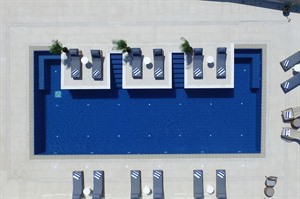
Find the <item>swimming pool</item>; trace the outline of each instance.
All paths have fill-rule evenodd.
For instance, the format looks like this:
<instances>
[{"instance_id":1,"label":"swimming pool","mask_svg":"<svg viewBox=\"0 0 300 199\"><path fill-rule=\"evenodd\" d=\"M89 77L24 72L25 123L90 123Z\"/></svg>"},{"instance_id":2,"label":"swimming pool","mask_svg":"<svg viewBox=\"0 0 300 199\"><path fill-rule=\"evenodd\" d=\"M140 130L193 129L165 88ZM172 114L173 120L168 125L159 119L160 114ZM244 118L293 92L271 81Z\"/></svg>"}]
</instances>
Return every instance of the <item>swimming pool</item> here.
<instances>
[{"instance_id":1,"label":"swimming pool","mask_svg":"<svg viewBox=\"0 0 300 199\"><path fill-rule=\"evenodd\" d=\"M46 51L34 51L34 154L167 154L188 154L261 153L261 99L262 53L261 49L235 49L235 89L183 89L181 70L183 71L183 57L173 65L173 89L141 90L121 90L121 61L122 57L119 53L112 55L112 90L60 90L60 59L51 59L44 61L45 67L45 85L49 86L44 90L38 90L38 77L39 57L51 55ZM251 88L253 71L255 71L259 82L258 88Z\"/></svg>"}]
</instances>

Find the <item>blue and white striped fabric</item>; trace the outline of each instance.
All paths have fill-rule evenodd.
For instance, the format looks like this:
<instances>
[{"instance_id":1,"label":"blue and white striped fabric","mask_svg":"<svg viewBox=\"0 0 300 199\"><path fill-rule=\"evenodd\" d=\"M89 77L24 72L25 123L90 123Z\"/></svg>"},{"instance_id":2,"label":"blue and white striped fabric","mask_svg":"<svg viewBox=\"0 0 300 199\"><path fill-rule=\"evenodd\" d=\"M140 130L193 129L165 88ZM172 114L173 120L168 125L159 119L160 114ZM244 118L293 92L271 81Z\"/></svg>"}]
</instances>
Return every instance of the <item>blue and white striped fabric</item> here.
<instances>
[{"instance_id":1,"label":"blue and white striped fabric","mask_svg":"<svg viewBox=\"0 0 300 199\"><path fill-rule=\"evenodd\" d=\"M194 75L196 76L200 76L202 74L202 70L201 72L200 68L198 68L194 70Z\"/></svg>"},{"instance_id":2,"label":"blue and white striped fabric","mask_svg":"<svg viewBox=\"0 0 300 199\"><path fill-rule=\"evenodd\" d=\"M132 171L131 173L131 177L132 177L136 179L139 177L139 172L136 171Z\"/></svg>"},{"instance_id":3,"label":"blue and white striped fabric","mask_svg":"<svg viewBox=\"0 0 300 199\"><path fill-rule=\"evenodd\" d=\"M134 77L135 76L136 76L140 74L142 72L138 69L140 68L135 68L132 72Z\"/></svg>"},{"instance_id":4,"label":"blue and white striped fabric","mask_svg":"<svg viewBox=\"0 0 300 199\"><path fill-rule=\"evenodd\" d=\"M223 75L226 71L225 71L224 67L220 67L222 68L219 68L217 72L219 76Z\"/></svg>"},{"instance_id":5,"label":"blue and white striped fabric","mask_svg":"<svg viewBox=\"0 0 300 199\"><path fill-rule=\"evenodd\" d=\"M294 117L293 116L292 111L286 111L284 115L285 120L286 119L290 119Z\"/></svg>"},{"instance_id":6,"label":"blue and white striped fabric","mask_svg":"<svg viewBox=\"0 0 300 199\"><path fill-rule=\"evenodd\" d=\"M287 90L289 87L290 83L287 81L288 82L285 82L283 87L285 87L283 88Z\"/></svg>"},{"instance_id":7,"label":"blue and white striped fabric","mask_svg":"<svg viewBox=\"0 0 300 199\"><path fill-rule=\"evenodd\" d=\"M94 179L95 177L98 181L102 176L101 172L95 171L94 174Z\"/></svg>"},{"instance_id":8,"label":"blue and white striped fabric","mask_svg":"<svg viewBox=\"0 0 300 199\"><path fill-rule=\"evenodd\" d=\"M202 177L203 173L202 171L198 170L194 172L194 176L199 179Z\"/></svg>"},{"instance_id":9,"label":"blue and white striped fabric","mask_svg":"<svg viewBox=\"0 0 300 199\"><path fill-rule=\"evenodd\" d=\"M79 180L81 178L81 174L77 172L73 172L73 177L75 180Z\"/></svg>"},{"instance_id":10,"label":"blue and white striped fabric","mask_svg":"<svg viewBox=\"0 0 300 199\"><path fill-rule=\"evenodd\" d=\"M283 64L285 68L288 68L290 61L289 60L285 60Z\"/></svg>"},{"instance_id":11,"label":"blue and white striped fabric","mask_svg":"<svg viewBox=\"0 0 300 199\"><path fill-rule=\"evenodd\" d=\"M155 71L156 78L157 77L158 77L162 76L163 72L162 72L161 68L157 68Z\"/></svg>"},{"instance_id":12,"label":"blue and white striped fabric","mask_svg":"<svg viewBox=\"0 0 300 199\"><path fill-rule=\"evenodd\" d=\"M217 172L217 176L223 179L225 176L226 178L226 173L224 171L220 170Z\"/></svg>"},{"instance_id":13,"label":"blue and white striped fabric","mask_svg":"<svg viewBox=\"0 0 300 199\"><path fill-rule=\"evenodd\" d=\"M80 70L76 69L72 71L72 77L76 77L79 73L79 71Z\"/></svg>"},{"instance_id":14,"label":"blue and white striped fabric","mask_svg":"<svg viewBox=\"0 0 300 199\"><path fill-rule=\"evenodd\" d=\"M95 70L93 73L93 77L98 77L100 75L100 71L99 70Z\"/></svg>"},{"instance_id":15,"label":"blue and white striped fabric","mask_svg":"<svg viewBox=\"0 0 300 199\"><path fill-rule=\"evenodd\" d=\"M154 177L158 179L161 177L161 172L157 171L156 170L153 174Z\"/></svg>"}]
</instances>

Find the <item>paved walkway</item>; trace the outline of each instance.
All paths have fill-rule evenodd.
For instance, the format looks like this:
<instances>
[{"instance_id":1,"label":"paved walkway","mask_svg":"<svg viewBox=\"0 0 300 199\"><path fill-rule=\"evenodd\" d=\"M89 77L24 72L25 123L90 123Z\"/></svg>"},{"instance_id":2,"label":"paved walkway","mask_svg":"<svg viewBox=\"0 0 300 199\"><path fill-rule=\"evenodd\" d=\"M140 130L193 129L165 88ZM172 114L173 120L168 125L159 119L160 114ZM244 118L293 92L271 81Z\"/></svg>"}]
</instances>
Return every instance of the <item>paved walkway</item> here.
<instances>
[{"instance_id":1,"label":"paved walkway","mask_svg":"<svg viewBox=\"0 0 300 199\"><path fill-rule=\"evenodd\" d=\"M300 146L295 143L288 143L280 139L281 128L289 125L283 123L280 114L283 109L299 105L300 101L300 87L286 94L280 89L280 83L291 77L292 71L284 72L278 62L300 49L300 14L290 13L291 23L285 19L280 11L263 8L223 2L164 0L131 0L97 1L93 0L77 1L36 1L0 0L0 103L0 136L0 167L0 195L1 199L23 198L56 199L71 198L72 188L72 170L85 170L85 186L92 186L92 170L97 169L105 170L105 190L107 199L121 199L130 197L130 170L139 168L142 172L142 186L152 187L152 169L164 169L165 198L193 199L192 170L198 168L204 170L204 186L211 185L215 188L215 169L226 169L228 199L259 199L264 198L264 185L265 175L274 175L279 177L275 190L275 198L288 199L300 199ZM266 107L263 111L265 127L265 153L264 157L250 156L242 158L223 155L219 156L197 156L189 155L159 156L61 156L33 157L29 143L33 139L31 131L33 123L32 118L33 97L30 91L32 84L30 80L33 70L30 64L29 46L48 46L52 39L60 39L67 47L90 48L101 47L104 53L111 51L113 39L125 39L131 47L140 47L144 49L155 46L159 47L165 45L174 46L174 51L179 50L180 39L183 35L195 47L200 47L202 43L266 44L264 87ZM209 197L206 193L205 198L215 198L215 193ZM152 198L152 194L143 198Z\"/></svg>"}]
</instances>

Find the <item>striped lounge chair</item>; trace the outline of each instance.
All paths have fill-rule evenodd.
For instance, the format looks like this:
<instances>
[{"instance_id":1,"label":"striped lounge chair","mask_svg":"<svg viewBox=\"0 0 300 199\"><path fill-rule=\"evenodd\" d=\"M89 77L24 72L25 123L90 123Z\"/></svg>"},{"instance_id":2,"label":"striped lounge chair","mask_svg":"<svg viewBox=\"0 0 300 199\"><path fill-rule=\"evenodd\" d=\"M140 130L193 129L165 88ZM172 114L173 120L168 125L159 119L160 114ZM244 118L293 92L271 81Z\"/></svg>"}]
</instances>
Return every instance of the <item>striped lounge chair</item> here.
<instances>
[{"instance_id":1,"label":"striped lounge chair","mask_svg":"<svg viewBox=\"0 0 300 199\"><path fill-rule=\"evenodd\" d=\"M299 130L295 130L289 127L283 127L281 134L281 136L282 138L287 140L294 141L298 142L300 145L300 132Z\"/></svg>"},{"instance_id":2,"label":"striped lounge chair","mask_svg":"<svg viewBox=\"0 0 300 199\"><path fill-rule=\"evenodd\" d=\"M194 79L203 79L203 57L204 59L203 52L203 48L194 48L193 53L194 53L193 58L193 75Z\"/></svg>"},{"instance_id":3,"label":"striped lounge chair","mask_svg":"<svg viewBox=\"0 0 300 199\"><path fill-rule=\"evenodd\" d=\"M84 175L83 171L73 171L72 175L73 177L73 186L72 199L82 199L83 197L84 181Z\"/></svg>"},{"instance_id":4,"label":"striped lounge chair","mask_svg":"<svg viewBox=\"0 0 300 199\"><path fill-rule=\"evenodd\" d=\"M280 62L280 64L282 67L284 71L288 71L290 69L295 65L299 63L300 63L300 51L298 51L287 58Z\"/></svg>"},{"instance_id":5,"label":"striped lounge chair","mask_svg":"<svg viewBox=\"0 0 300 199\"><path fill-rule=\"evenodd\" d=\"M154 78L157 79L164 79L164 53L163 49L153 49L154 65Z\"/></svg>"},{"instance_id":6,"label":"striped lounge chair","mask_svg":"<svg viewBox=\"0 0 300 199\"><path fill-rule=\"evenodd\" d=\"M131 199L140 199L142 195L141 192L141 171L139 170L131 170L130 174L131 176Z\"/></svg>"},{"instance_id":7,"label":"striped lounge chair","mask_svg":"<svg viewBox=\"0 0 300 199\"><path fill-rule=\"evenodd\" d=\"M226 187L226 171L222 169L223 170L216 170L216 195L218 199L225 199L227 198Z\"/></svg>"},{"instance_id":8,"label":"striped lounge chair","mask_svg":"<svg viewBox=\"0 0 300 199\"><path fill-rule=\"evenodd\" d=\"M224 47L220 48L217 48L217 55L216 72L216 76L218 79L222 78L226 78L226 59L227 55L226 52L226 48Z\"/></svg>"},{"instance_id":9,"label":"striped lounge chair","mask_svg":"<svg viewBox=\"0 0 300 199\"><path fill-rule=\"evenodd\" d=\"M293 108L289 108L282 111L282 116L285 122L286 121L290 121L295 119L299 117L300 117L300 107L291 107Z\"/></svg>"},{"instance_id":10,"label":"striped lounge chair","mask_svg":"<svg viewBox=\"0 0 300 199\"><path fill-rule=\"evenodd\" d=\"M140 48L133 48L131 49L132 63L132 77L136 79L141 78L142 78L142 72L143 74L142 67L142 52Z\"/></svg>"},{"instance_id":11,"label":"striped lounge chair","mask_svg":"<svg viewBox=\"0 0 300 199\"><path fill-rule=\"evenodd\" d=\"M163 171L161 170L154 170L153 173L153 199L164 199L164 194L163 177Z\"/></svg>"},{"instance_id":12,"label":"striped lounge chair","mask_svg":"<svg viewBox=\"0 0 300 199\"><path fill-rule=\"evenodd\" d=\"M94 187L93 192L92 199L100 199L104 198L104 171L100 170L95 170L93 173L93 179Z\"/></svg>"},{"instance_id":13,"label":"striped lounge chair","mask_svg":"<svg viewBox=\"0 0 300 199\"><path fill-rule=\"evenodd\" d=\"M194 170L193 172L194 178L193 182L194 188L194 199L204 199L203 181L203 171L201 170Z\"/></svg>"},{"instance_id":14,"label":"striped lounge chair","mask_svg":"<svg viewBox=\"0 0 300 199\"><path fill-rule=\"evenodd\" d=\"M93 65L92 68L92 78L95 80L102 80L103 78L103 64L102 51L98 50L91 50L92 64Z\"/></svg>"},{"instance_id":15,"label":"striped lounge chair","mask_svg":"<svg viewBox=\"0 0 300 199\"><path fill-rule=\"evenodd\" d=\"M69 49L69 53L71 58L70 60L71 72L71 77L74 79L80 79L81 77L81 64L79 56L79 50L77 49Z\"/></svg>"},{"instance_id":16,"label":"striped lounge chair","mask_svg":"<svg viewBox=\"0 0 300 199\"><path fill-rule=\"evenodd\" d=\"M285 93L286 93L292 90L298 86L300 85L300 73L297 74L291 78L281 84L281 87L284 92Z\"/></svg>"}]
</instances>

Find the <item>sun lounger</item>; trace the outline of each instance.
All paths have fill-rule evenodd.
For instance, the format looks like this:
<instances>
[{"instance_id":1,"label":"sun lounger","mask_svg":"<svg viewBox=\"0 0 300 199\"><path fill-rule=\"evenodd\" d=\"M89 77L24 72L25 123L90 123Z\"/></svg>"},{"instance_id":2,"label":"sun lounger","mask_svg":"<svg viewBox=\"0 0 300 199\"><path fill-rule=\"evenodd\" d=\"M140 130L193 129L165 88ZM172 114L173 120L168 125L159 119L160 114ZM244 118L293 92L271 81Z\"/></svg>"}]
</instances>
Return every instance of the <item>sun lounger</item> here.
<instances>
[{"instance_id":1,"label":"sun lounger","mask_svg":"<svg viewBox=\"0 0 300 199\"><path fill-rule=\"evenodd\" d=\"M267 187L274 187L276 185L277 181L277 177L275 176L264 176L266 177L265 184Z\"/></svg>"},{"instance_id":2,"label":"sun lounger","mask_svg":"<svg viewBox=\"0 0 300 199\"><path fill-rule=\"evenodd\" d=\"M69 53L71 58L70 60L71 72L71 77L74 79L80 79L81 77L81 64L79 56L79 50L77 49L69 49Z\"/></svg>"},{"instance_id":3,"label":"sun lounger","mask_svg":"<svg viewBox=\"0 0 300 199\"><path fill-rule=\"evenodd\" d=\"M95 170L93 173L93 180L94 186L92 199L100 199L104 198L104 171L100 170Z\"/></svg>"},{"instance_id":4,"label":"sun lounger","mask_svg":"<svg viewBox=\"0 0 300 199\"><path fill-rule=\"evenodd\" d=\"M290 91L300 85L300 73L297 74L291 78L281 84L281 86L284 92L286 93Z\"/></svg>"},{"instance_id":5,"label":"sun lounger","mask_svg":"<svg viewBox=\"0 0 300 199\"><path fill-rule=\"evenodd\" d=\"M72 176L73 174L73 188L72 199L82 199L83 195L84 183L84 175L83 171L73 171Z\"/></svg>"},{"instance_id":6,"label":"sun lounger","mask_svg":"<svg viewBox=\"0 0 300 199\"><path fill-rule=\"evenodd\" d=\"M280 62L280 64L282 67L284 71L286 71L290 69L295 65L299 63L300 63L300 51L299 51L295 53L284 60Z\"/></svg>"},{"instance_id":7,"label":"sun lounger","mask_svg":"<svg viewBox=\"0 0 300 199\"><path fill-rule=\"evenodd\" d=\"M163 171L161 170L154 170L153 173L153 199L164 199L164 195L163 180Z\"/></svg>"},{"instance_id":8,"label":"sun lounger","mask_svg":"<svg viewBox=\"0 0 300 199\"><path fill-rule=\"evenodd\" d=\"M218 199L225 199L227 198L226 189L226 171L224 170L216 170L216 195Z\"/></svg>"},{"instance_id":9,"label":"sun lounger","mask_svg":"<svg viewBox=\"0 0 300 199\"><path fill-rule=\"evenodd\" d=\"M202 79L203 77L203 57L204 59L203 53L203 49L201 48L194 48L193 53L194 53L193 58L193 75L194 79Z\"/></svg>"},{"instance_id":10,"label":"sun lounger","mask_svg":"<svg viewBox=\"0 0 300 199\"><path fill-rule=\"evenodd\" d=\"M131 176L131 199L140 199L142 195L141 192L141 171L139 170L131 170L130 174Z\"/></svg>"},{"instance_id":11,"label":"sun lounger","mask_svg":"<svg viewBox=\"0 0 300 199\"><path fill-rule=\"evenodd\" d=\"M282 116L285 121L288 121L293 120L299 117L300 117L300 107L291 107L293 108L289 108L282 111Z\"/></svg>"},{"instance_id":12,"label":"sun lounger","mask_svg":"<svg viewBox=\"0 0 300 199\"><path fill-rule=\"evenodd\" d=\"M164 53L163 49L153 49L154 65L154 78L157 79L164 79Z\"/></svg>"},{"instance_id":13,"label":"sun lounger","mask_svg":"<svg viewBox=\"0 0 300 199\"><path fill-rule=\"evenodd\" d=\"M295 130L289 127L283 127L281 134L281 137L288 140L300 142L300 132L299 130Z\"/></svg>"},{"instance_id":14,"label":"sun lounger","mask_svg":"<svg viewBox=\"0 0 300 199\"><path fill-rule=\"evenodd\" d=\"M102 52L99 50L91 50L92 64L92 78L95 80L102 80L103 78L103 63Z\"/></svg>"},{"instance_id":15,"label":"sun lounger","mask_svg":"<svg viewBox=\"0 0 300 199\"><path fill-rule=\"evenodd\" d=\"M216 72L216 77L219 78L226 78L226 59L227 55L226 52L226 48L224 47L222 48L217 48L217 55Z\"/></svg>"},{"instance_id":16,"label":"sun lounger","mask_svg":"<svg viewBox=\"0 0 300 199\"><path fill-rule=\"evenodd\" d=\"M194 179L193 177L194 181L193 180L194 187L194 198L197 199L204 199L203 181L203 171L201 170L195 170L193 171Z\"/></svg>"},{"instance_id":17,"label":"sun lounger","mask_svg":"<svg viewBox=\"0 0 300 199\"><path fill-rule=\"evenodd\" d=\"M142 52L140 48L133 48L131 49L132 61L132 77L135 78L142 78Z\"/></svg>"}]
</instances>

